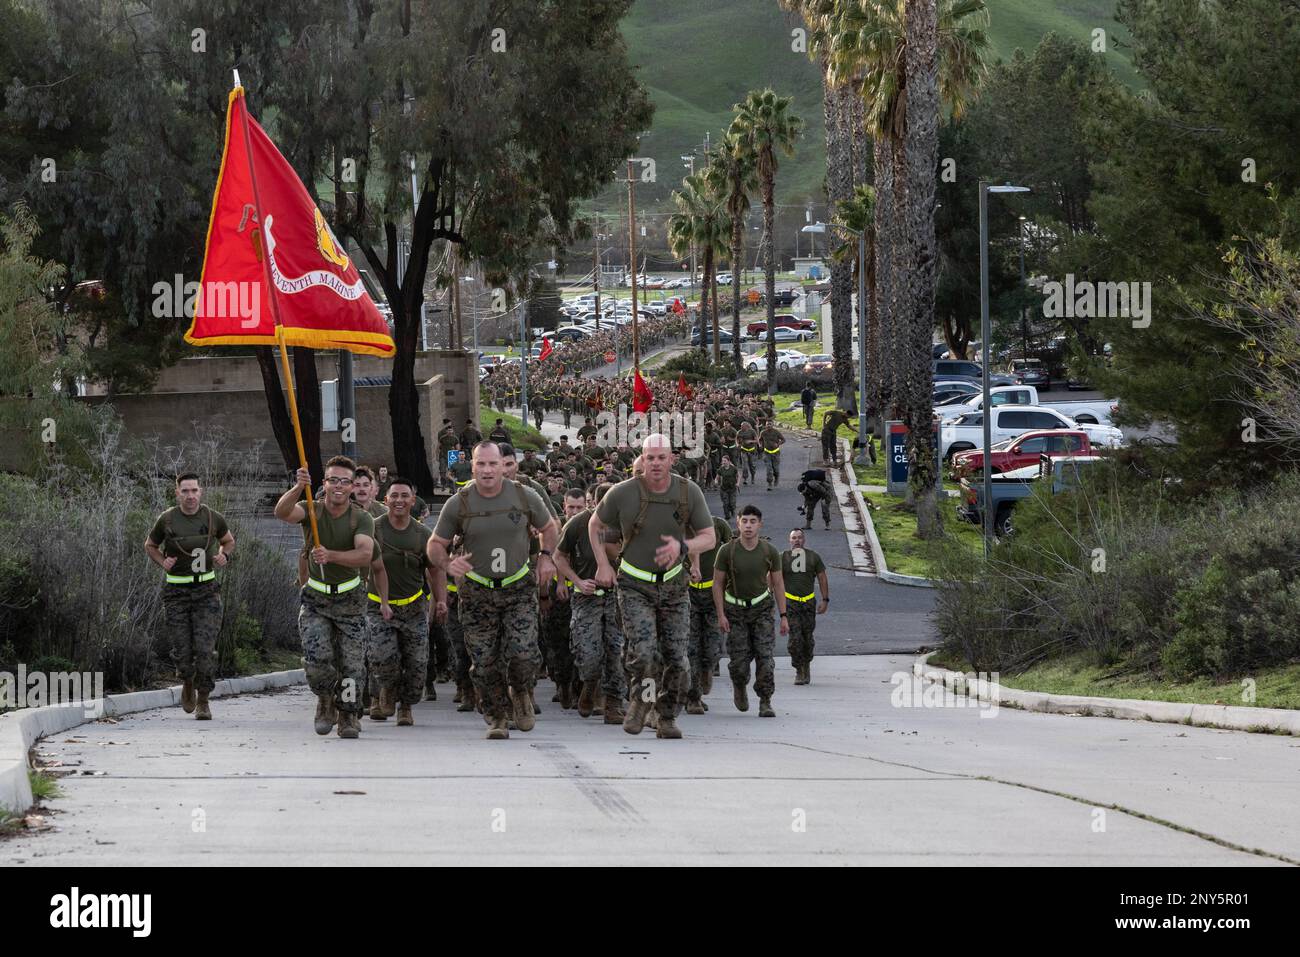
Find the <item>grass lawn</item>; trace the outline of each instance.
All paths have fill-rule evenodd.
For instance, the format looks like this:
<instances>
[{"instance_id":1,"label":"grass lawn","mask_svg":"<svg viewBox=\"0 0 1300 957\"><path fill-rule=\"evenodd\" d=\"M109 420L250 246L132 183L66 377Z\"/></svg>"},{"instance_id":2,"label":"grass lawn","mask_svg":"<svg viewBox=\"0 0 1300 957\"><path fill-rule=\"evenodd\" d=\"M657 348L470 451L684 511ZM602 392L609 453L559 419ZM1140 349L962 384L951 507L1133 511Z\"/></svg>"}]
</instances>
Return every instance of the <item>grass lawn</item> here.
<instances>
[{"instance_id":1,"label":"grass lawn","mask_svg":"<svg viewBox=\"0 0 1300 957\"><path fill-rule=\"evenodd\" d=\"M802 407L798 405L800 398L799 393L779 392L772 397L776 411L778 428L806 428ZM814 429L820 430L823 413L836 407L834 392L823 392L819 392L814 417ZM794 410L788 412L789 406L793 403L797 406ZM847 429L841 428L841 435L848 435Z\"/></svg>"},{"instance_id":2,"label":"grass lawn","mask_svg":"<svg viewBox=\"0 0 1300 957\"><path fill-rule=\"evenodd\" d=\"M943 538L932 541L921 540L915 536L916 523L915 514L902 508L902 500L883 493L865 493L868 500L877 507L871 511L871 518L890 572L932 578L937 576L937 568L945 549L952 547L968 550L973 557L982 555L982 541L979 528L961 520L954 515L948 502L941 504L944 534Z\"/></svg>"},{"instance_id":3,"label":"grass lawn","mask_svg":"<svg viewBox=\"0 0 1300 957\"><path fill-rule=\"evenodd\" d=\"M1294 709L1300 708L1300 662L1256 671L1249 676L1255 683L1255 698L1253 702L1244 701L1242 679L1217 680L1205 678L1188 681L1171 681L1145 669L1135 673L1116 675L1123 667L1098 665L1087 655L1077 654L1045 662L1020 672L1001 675L1001 681L1009 687L1036 692L1191 703ZM969 666L959 661L940 661L937 655L930 660L939 665L957 670L966 670Z\"/></svg>"},{"instance_id":4,"label":"grass lawn","mask_svg":"<svg viewBox=\"0 0 1300 957\"><path fill-rule=\"evenodd\" d=\"M501 418L510 436L511 442L517 450L522 451L529 449L540 450L546 448L546 441L540 432L530 426L527 426L516 416L498 411L480 403L479 410L480 430L486 435L492 428L497 418Z\"/></svg>"}]
</instances>

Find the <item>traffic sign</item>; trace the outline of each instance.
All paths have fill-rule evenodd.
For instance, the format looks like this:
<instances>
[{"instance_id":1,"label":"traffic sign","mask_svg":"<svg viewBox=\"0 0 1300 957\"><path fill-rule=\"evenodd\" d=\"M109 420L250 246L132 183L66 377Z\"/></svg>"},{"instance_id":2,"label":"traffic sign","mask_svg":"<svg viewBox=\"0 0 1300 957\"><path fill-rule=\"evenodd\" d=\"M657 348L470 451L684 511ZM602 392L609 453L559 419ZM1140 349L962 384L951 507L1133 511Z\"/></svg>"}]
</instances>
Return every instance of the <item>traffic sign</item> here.
<instances>
[{"instance_id":1,"label":"traffic sign","mask_svg":"<svg viewBox=\"0 0 1300 957\"><path fill-rule=\"evenodd\" d=\"M617 357L615 352L613 350L609 350L604 353L604 359L606 363L614 363Z\"/></svg>"}]
</instances>

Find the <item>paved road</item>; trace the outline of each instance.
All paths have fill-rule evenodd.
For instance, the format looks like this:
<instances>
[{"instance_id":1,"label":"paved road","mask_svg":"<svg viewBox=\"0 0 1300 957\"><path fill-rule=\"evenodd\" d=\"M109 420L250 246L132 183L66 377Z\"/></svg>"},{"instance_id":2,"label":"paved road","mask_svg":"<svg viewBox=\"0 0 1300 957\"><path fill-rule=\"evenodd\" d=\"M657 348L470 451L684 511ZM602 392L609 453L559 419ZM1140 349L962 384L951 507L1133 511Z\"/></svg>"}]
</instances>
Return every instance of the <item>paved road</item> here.
<instances>
[{"instance_id":1,"label":"paved road","mask_svg":"<svg viewBox=\"0 0 1300 957\"><path fill-rule=\"evenodd\" d=\"M53 831L0 842L0 865L165 865L583 864L610 863L842 864L1253 865L1279 862L1220 842L1300 860L1300 817L1293 812L1300 774L1295 738L1106 719L1034 714L1004 709L986 719L974 708L894 708L891 677L911 663L907 656L842 656L817 660L811 686L794 688L788 659L779 660L775 720L733 710L727 678L715 684L708 715L682 718L683 741L636 737L548 704L549 683L538 686L543 709L534 732L488 743L481 717L455 713L448 695L416 706L414 728L365 720L360 741L316 736L311 729L313 701L305 689L215 701L213 723L199 723L173 707L79 728L37 746L40 758L61 762L63 797L49 802Z\"/></svg>"}]
</instances>

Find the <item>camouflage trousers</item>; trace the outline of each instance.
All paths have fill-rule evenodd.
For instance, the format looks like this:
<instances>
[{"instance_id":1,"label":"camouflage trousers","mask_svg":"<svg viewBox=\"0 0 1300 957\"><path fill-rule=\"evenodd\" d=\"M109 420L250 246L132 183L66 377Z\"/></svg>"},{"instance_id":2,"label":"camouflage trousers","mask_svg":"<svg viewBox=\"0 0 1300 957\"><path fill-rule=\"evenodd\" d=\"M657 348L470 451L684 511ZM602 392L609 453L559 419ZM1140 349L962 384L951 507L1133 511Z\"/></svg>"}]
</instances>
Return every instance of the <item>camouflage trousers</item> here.
<instances>
[{"instance_id":1,"label":"camouflage trousers","mask_svg":"<svg viewBox=\"0 0 1300 957\"><path fill-rule=\"evenodd\" d=\"M810 663L814 656L814 634L816 623L816 599L804 602L787 599L789 633L787 647L794 667L798 667Z\"/></svg>"},{"instance_id":2,"label":"camouflage trousers","mask_svg":"<svg viewBox=\"0 0 1300 957\"><path fill-rule=\"evenodd\" d=\"M819 501L820 502L823 519L825 523L830 524L830 506L833 494L828 484L820 482L807 483L808 491L804 493L804 516L806 526L811 527Z\"/></svg>"},{"instance_id":3,"label":"camouflage trousers","mask_svg":"<svg viewBox=\"0 0 1300 957\"><path fill-rule=\"evenodd\" d=\"M429 649L426 680L428 686L432 687L440 674L451 671L454 666L454 660L447 628L437 623L431 611L429 618L428 632L429 638Z\"/></svg>"},{"instance_id":4,"label":"camouflage trousers","mask_svg":"<svg viewBox=\"0 0 1300 957\"><path fill-rule=\"evenodd\" d=\"M559 686L570 684L574 676L574 658L570 645L570 605L572 597L564 601L551 601L548 608L541 615L541 629L544 656L549 677Z\"/></svg>"},{"instance_id":5,"label":"camouflage trousers","mask_svg":"<svg viewBox=\"0 0 1300 957\"><path fill-rule=\"evenodd\" d=\"M753 607L747 608L729 603L725 605L725 612L731 627L726 641L729 660L729 672L733 685L744 687L749 681L751 661L755 663L754 691L761 697L770 697L775 689L774 665L775 633L773 620L774 602L770 598Z\"/></svg>"},{"instance_id":6,"label":"camouflage trousers","mask_svg":"<svg viewBox=\"0 0 1300 957\"><path fill-rule=\"evenodd\" d=\"M522 580L511 586L499 589L487 588L467 580L459 588L458 595L460 623L463 629L465 645L472 663L471 675L486 718L508 718L512 712L508 687L531 690L535 683L536 672L541 663L537 645L538 623L538 603L535 573L531 572Z\"/></svg>"},{"instance_id":7,"label":"camouflage trousers","mask_svg":"<svg viewBox=\"0 0 1300 957\"><path fill-rule=\"evenodd\" d=\"M741 455L740 470L742 476L747 483L753 484L756 478L758 457L761 454L756 447L753 451L747 451L741 448Z\"/></svg>"},{"instance_id":8,"label":"camouflage trousers","mask_svg":"<svg viewBox=\"0 0 1300 957\"><path fill-rule=\"evenodd\" d=\"M728 520L734 517L736 513L736 502L737 490L734 488L720 488L720 495L723 507L723 515L724 519Z\"/></svg>"},{"instance_id":9,"label":"camouflage trousers","mask_svg":"<svg viewBox=\"0 0 1300 957\"><path fill-rule=\"evenodd\" d=\"M348 712L360 712L364 678L367 635L365 611L366 595L365 586L358 586L347 592L332 596L318 592L309 586L301 588L298 627L303 649L303 661L308 683L313 693L332 695L339 709Z\"/></svg>"},{"instance_id":10,"label":"camouflage trousers","mask_svg":"<svg viewBox=\"0 0 1300 957\"><path fill-rule=\"evenodd\" d=\"M578 677L585 683L599 681L604 694L621 701L626 695L626 682L623 667L624 639L615 592L611 588L602 595L585 595L576 591L570 596L571 616L570 630L572 650Z\"/></svg>"},{"instance_id":11,"label":"camouflage trousers","mask_svg":"<svg viewBox=\"0 0 1300 957\"><path fill-rule=\"evenodd\" d=\"M684 570L672 580L659 585L640 581L620 571L617 580L617 594L625 636L624 657L629 677L630 693L653 696L660 716L675 717L690 683L689 636L690 605Z\"/></svg>"},{"instance_id":12,"label":"camouflage trousers","mask_svg":"<svg viewBox=\"0 0 1300 957\"><path fill-rule=\"evenodd\" d=\"M779 485L781 454L779 450L773 453L763 452L766 469L766 480L769 485Z\"/></svg>"},{"instance_id":13,"label":"camouflage trousers","mask_svg":"<svg viewBox=\"0 0 1300 957\"><path fill-rule=\"evenodd\" d=\"M215 686L216 648L223 617L223 608L218 581L213 580L191 585L164 584L162 596L165 633L169 643L169 651L173 666L183 681L192 681L196 691L210 692Z\"/></svg>"},{"instance_id":14,"label":"camouflage trousers","mask_svg":"<svg viewBox=\"0 0 1300 957\"><path fill-rule=\"evenodd\" d=\"M690 683L687 697L689 701L699 701L702 695L702 676L711 672L720 655L720 636L711 588L692 588L690 593L689 643Z\"/></svg>"},{"instance_id":15,"label":"camouflage trousers","mask_svg":"<svg viewBox=\"0 0 1300 957\"><path fill-rule=\"evenodd\" d=\"M421 599L409 604L392 606L392 619L384 620L376 602L368 601L369 643L367 653L369 670L380 686L389 688L394 692L398 703L411 706L420 702L424 689L429 652L428 631L429 602Z\"/></svg>"},{"instance_id":16,"label":"camouflage trousers","mask_svg":"<svg viewBox=\"0 0 1300 957\"><path fill-rule=\"evenodd\" d=\"M471 685L471 660L465 642L464 630L460 620L458 593L449 593L447 622L444 627L449 641L451 664L455 682L459 688Z\"/></svg>"}]
</instances>

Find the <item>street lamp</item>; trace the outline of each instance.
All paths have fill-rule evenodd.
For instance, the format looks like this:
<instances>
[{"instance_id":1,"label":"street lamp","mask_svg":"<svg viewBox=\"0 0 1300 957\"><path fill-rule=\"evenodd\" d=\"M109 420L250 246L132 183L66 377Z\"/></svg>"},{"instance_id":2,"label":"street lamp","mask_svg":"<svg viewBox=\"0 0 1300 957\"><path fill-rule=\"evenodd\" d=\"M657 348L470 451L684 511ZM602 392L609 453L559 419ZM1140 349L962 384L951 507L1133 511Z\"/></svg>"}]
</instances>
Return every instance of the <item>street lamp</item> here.
<instances>
[{"instance_id":1,"label":"street lamp","mask_svg":"<svg viewBox=\"0 0 1300 957\"><path fill-rule=\"evenodd\" d=\"M858 287L858 324L859 346L858 379L858 453L854 460L854 464L867 466L871 464L871 451L867 431L867 369L866 294L865 290L866 258L865 231L859 231L838 223L832 223L831 226L857 238L859 266ZM802 231L812 234L827 233L827 224L819 222L802 227Z\"/></svg>"},{"instance_id":2,"label":"street lamp","mask_svg":"<svg viewBox=\"0 0 1300 957\"><path fill-rule=\"evenodd\" d=\"M991 329L989 306L988 248L989 240L988 215L988 193L1029 193L1030 188L1008 184L991 186L982 180L979 184L980 273L982 381L983 437L983 534L984 553L987 558L990 553L993 535L994 514L991 505L991 415L992 411L990 393L990 351Z\"/></svg>"}]
</instances>

